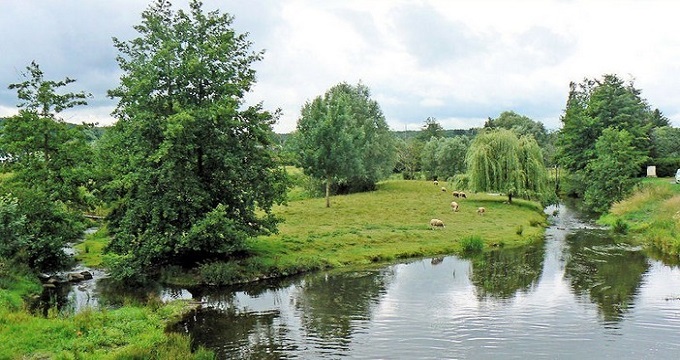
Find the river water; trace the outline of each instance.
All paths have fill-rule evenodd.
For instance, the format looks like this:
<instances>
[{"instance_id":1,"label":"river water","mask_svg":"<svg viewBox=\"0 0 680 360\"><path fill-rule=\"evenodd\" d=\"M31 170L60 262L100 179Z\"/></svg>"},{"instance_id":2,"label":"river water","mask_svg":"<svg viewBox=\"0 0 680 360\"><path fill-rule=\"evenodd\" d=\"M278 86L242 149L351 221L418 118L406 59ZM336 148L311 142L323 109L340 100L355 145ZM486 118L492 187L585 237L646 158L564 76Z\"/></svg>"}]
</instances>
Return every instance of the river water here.
<instances>
[{"instance_id":1,"label":"river water","mask_svg":"<svg viewBox=\"0 0 680 360\"><path fill-rule=\"evenodd\" d=\"M680 269L648 257L641 249L612 238L604 231L564 206L546 211L558 211L543 243L520 249L500 249L468 260L453 256L436 259L423 259L375 268L316 273L272 283L260 283L238 288L195 291L178 290L173 297L192 297L204 305L185 318L173 331L190 333L195 345L203 345L217 352L219 358L284 359L521 359L676 359L680 357Z\"/></svg>"}]
</instances>

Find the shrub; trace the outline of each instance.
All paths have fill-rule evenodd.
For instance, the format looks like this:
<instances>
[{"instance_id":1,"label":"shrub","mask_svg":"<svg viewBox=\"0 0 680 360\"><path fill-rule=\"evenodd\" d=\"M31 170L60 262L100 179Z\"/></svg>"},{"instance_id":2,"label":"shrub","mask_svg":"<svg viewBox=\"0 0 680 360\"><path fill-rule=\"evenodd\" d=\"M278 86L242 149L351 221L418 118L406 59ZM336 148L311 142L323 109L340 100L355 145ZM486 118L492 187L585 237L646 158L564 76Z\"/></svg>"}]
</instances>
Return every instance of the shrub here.
<instances>
[{"instance_id":1,"label":"shrub","mask_svg":"<svg viewBox=\"0 0 680 360\"><path fill-rule=\"evenodd\" d=\"M480 253L484 247L484 243L481 237L477 235L471 235L463 238L461 242L462 250L464 254L471 254Z\"/></svg>"},{"instance_id":2,"label":"shrub","mask_svg":"<svg viewBox=\"0 0 680 360\"><path fill-rule=\"evenodd\" d=\"M616 234L627 234L629 227L628 223L623 220L624 219L618 218L617 218L613 226L612 227L612 231Z\"/></svg>"}]
</instances>

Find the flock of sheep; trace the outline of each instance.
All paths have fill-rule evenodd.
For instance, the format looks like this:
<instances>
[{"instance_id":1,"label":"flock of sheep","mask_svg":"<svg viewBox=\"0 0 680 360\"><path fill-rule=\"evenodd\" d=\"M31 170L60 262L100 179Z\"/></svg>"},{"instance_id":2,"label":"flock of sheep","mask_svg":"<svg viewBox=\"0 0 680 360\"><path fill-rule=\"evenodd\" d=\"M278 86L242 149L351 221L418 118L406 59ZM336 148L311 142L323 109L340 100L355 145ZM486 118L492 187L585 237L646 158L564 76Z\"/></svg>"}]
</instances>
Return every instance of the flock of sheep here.
<instances>
[{"instance_id":1,"label":"flock of sheep","mask_svg":"<svg viewBox=\"0 0 680 360\"><path fill-rule=\"evenodd\" d=\"M439 219L434 218L430 220L430 225L433 230L437 228L444 228L445 226L444 222ZM453 191L452 194L454 198L467 198L467 196L464 192L460 191ZM459 204L455 201L452 201L450 205L453 212L458 212L459 208ZM483 207L479 207L477 210L477 214L482 215L486 214L486 209ZM445 187L441 187L441 192L447 192L447 189ZM434 179L434 185L437 186L439 185L438 181Z\"/></svg>"}]
</instances>

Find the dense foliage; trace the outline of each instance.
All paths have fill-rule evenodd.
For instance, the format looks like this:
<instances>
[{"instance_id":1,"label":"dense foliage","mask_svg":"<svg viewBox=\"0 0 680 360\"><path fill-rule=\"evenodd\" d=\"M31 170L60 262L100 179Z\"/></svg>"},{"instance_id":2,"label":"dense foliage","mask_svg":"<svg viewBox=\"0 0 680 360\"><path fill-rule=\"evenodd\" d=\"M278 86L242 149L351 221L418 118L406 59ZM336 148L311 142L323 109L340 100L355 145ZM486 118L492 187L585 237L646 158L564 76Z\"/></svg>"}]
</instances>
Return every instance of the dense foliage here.
<instances>
[{"instance_id":1,"label":"dense foliage","mask_svg":"<svg viewBox=\"0 0 680 360\"><path fill-rule=\"evenodd\" d=\"M122 256L114 266L123 276L136 275L169 263L191 265L217 257L225 259L245 250L245 241L249 236L276 231L277 220L270 211L273 205L285 199L285 174L274 158L272 125L276 117L258 105L243 108L243 98L255 81L255 72L250 66L261 58L261 53L252 53L246 35L238 34L231 28L232 17L218 12L203 13L201 2L191 1L189 12L172 10L168 1L159 1L143 12L141 25L135 27L140 36L130 41L113 40L120 53L118 61L123 73L119 87L110 91L110 96L120 99L114 115L119 119L103 141L100 156L110 162L108 194L117 199L109 218L114 236L109 249Z\"/></svg>"},{"instance_id":2,"label":"dense foliage","mask_svg":"<svg viewBox=\"0 0 680 360\"><path fill-rule=\"evenodd\" d=\"M79 239L83 225L81 212L93 208L96 204L92 191L94 184L90 177L90 160L92 151L84 133L88 126L75 126L67 124L56 115L63 110L85 104L89 95L82 92L59 94L58 90L76 81L68 78L61 81L46 80L38 64L34 62L27 67L23 82L9 85L9 89L17 89L20 113L5 120L0 139L0 146L7 155L8 166L4 168L13 174L3 181L2 186L4 195L0 204L3 222L0 226L8 236L3 238L4 243L0 248L0 255L25 263L34 268L47 271L64 267L69 261L62 249L66 244Z\"/></svg>"},{"instance_id":3,"label":"dense foliage","mask_svg":"<svg viewBox=\"0 0 680 360\"><path fill-rule=\"evenodd\" d=\"M465 164L465 157L470 144L469 139L464 136L458 136L451 138L442 138L432 137L424 146L421 153L421 157L422 171L424 172L426 179L433 179L446 180L451 178L456 175L465 173L466 169Z\"/></svg>"},{"instance_id":4,"label":"dense foliage","mask_svg":"<svg viewBox=\"0 0 680 360\"><path fill-rule=\"evenodd\" d=\"M331 188L334 184L357 190L373 189L377 181L381 180L393 170L395 162L395 140L388 127L378 103L371 99L369 88L361 84L353 86L343 82L329 89L323 96L317 97L303 106L294 137L299 163L306 174L325 183L326 189L326 203L329 208Z\"/></svg>"},{"instance_id":5,"label":"dense foliage","mask_svg":"<svg viewBox=\"0 0 680 360\"><path fill-rule=\"evenodd\" d=\"M595 182L591 176L596 168L602 171L606 168L627 170L612 173L610 181L621 183L623 187L615 192L627 193L637 181L627 181L642 174L641 165L646 161L652 146L649 134L653 132L654 126L666 124L658 111L652 111L644 99L640 98L640 92L632 83L626 83L614 75L605 75L601 80L585 80L579 84L571 84L566 108L561 120L563 124L558 141L558 158L561 165L570 171L572 179L570 193L580 197L590 194L590 205L601 211L606 209L621 196L611 196L608 191L601 192L603 184ZM611 132L626 130L626 137L632 152L619 157L599 153L596 145L607 128ZM636 172L629 169L631 164L639 166ZM601 149L609 149L606 145Z\"/></svg>"},{"instance_id":6,"label":"dense foliage","mask_svg":"<svg viewBox=\"0 0 680 360\"><path fill-rule=\"evenodd\" d=\"M512 130L500 129L481 133L473 141L467 154L466 161L469 178L469 184L473 191L498 192L508 195L508 202L512 202L513 196L522 196L542 200L547 197L547 171L544 165L541 150L532 136L524 136L518 137Z\"/></svg>"}]
</instances>

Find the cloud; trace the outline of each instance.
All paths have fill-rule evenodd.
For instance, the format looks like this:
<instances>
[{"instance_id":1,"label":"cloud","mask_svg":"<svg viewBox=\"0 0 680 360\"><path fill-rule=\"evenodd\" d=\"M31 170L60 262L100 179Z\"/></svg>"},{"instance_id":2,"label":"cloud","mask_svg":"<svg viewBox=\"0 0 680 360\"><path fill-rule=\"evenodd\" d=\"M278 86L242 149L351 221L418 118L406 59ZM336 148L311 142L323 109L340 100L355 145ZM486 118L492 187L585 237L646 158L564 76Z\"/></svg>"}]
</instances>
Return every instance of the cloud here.
<instances>
[{"instance_id":1,"label":"cloud","mask_svg":"<svg viewBox=\"0 0 680 360\"><path fill-rule=\"evenodd\" d=\"M510 110L543 122L549 128L559 128L559 116L565 106L569 83L613 73L625 78L631 77L651 106L660 109L676 126L680 125L679 77L680 25L676 20L678 5L668 1L607 1L561 0L543 1L343 0L318 1L304 0L277 1L273 0L204 0L204 10L234 14L234 29L240 33L249 33L253 51L266 50L263 60L255 64L257 83L246 99L249 104L262 102L267 110L281 109L283 114L274 128L280 133L294 130L301 106L339 82L365 83L381 106L389 125L395 129L421 125L427 117L435 117L447 128L480 126L488 118ZM106 91L117 86L120 74L111 37L128 40L137 36L134 29L148 3L136 0L103 1L73 0L66 2L33 0L5 2L0 17L0 25L5 35L0 40L3 55L0 59L0 110L4 113L17 105L16 93L6 89L7 85L21 80L20 74L33 59L37 61L49 79L62 79L67 76L78 80L67 91L89 91L94 96L89 105L70 114L68 120L98 119L99 124L114 121L108 116L116 101L107 98ZM176 8L187 8L188 0L176 0Z\"/></svg>"}]
</instances>

